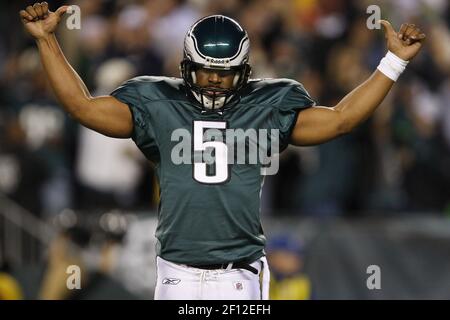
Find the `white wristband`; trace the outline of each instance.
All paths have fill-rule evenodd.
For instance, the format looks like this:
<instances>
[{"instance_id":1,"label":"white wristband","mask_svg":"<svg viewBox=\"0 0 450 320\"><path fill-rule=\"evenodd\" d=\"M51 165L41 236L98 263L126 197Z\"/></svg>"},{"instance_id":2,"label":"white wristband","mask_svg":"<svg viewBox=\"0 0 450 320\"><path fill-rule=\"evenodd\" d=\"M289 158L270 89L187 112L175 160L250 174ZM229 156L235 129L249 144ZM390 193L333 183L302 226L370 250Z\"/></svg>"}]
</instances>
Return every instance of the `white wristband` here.
<instances>
[{"instance_id":1,"label":"white wristband","mask_svg":"<svg viewBox=\"0 0 450 320\"><path fill-rule=\"evenodd\" d=\"M400 58L394 54L390 51L389 50L385 57L381 60L379 65L378 65L377 69L389 78L393 80L393 81L397 81L398 78L405 69L409 61L406 61Z\"/></svg>"}]
</instances>

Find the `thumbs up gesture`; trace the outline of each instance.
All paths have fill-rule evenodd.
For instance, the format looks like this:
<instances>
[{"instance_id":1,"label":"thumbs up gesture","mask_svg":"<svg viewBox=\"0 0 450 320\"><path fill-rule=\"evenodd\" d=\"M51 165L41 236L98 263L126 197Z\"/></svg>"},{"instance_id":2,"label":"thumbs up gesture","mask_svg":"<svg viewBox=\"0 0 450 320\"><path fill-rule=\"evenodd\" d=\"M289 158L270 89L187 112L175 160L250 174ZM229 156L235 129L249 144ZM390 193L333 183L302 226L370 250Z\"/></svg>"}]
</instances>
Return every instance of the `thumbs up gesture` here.
<instances>
[{"instance_id":1,"label":"thumbs up gesture","mask_svg":"<svg viewBox=\"0 0 450 320\"><path fill-rule=\"evenodd\" d=\"M32 6L28 6L25 10L21 10L19 14L27 32L37 40L45 38L54 32L64 13L68 10L69 6L63 6L59 8L54 12L50 11L48 8L48 2L42 2L40 3L36 3Z\"/></svg>"},{"instance_id":2,"label":"thumbs up gesture","mask_svg":"<svg viewBox=\"0 0 450 320\"><path fill-rule=\"evenodd\" d=\"M389 51L390 51L400 58L404 60L408 61L415 57L420 50L426 38L425 34L421 32L419 28L413 24L403 24L398 32L395 31L392 26L388 21L384 20L380 20L380 23L383 25L387 42L387 46Z\"/></svg>"}]
</instances>

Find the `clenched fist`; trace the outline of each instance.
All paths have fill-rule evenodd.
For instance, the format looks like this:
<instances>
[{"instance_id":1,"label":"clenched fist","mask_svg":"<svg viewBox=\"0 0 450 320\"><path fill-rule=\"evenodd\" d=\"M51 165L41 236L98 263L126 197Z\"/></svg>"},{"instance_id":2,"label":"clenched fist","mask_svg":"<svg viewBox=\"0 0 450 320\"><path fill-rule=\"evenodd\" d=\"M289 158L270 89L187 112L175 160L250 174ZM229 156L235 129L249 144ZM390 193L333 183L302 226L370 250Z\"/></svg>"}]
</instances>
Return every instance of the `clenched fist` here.
<instances>
[{"instance_id":1,"label":"clenched fist","mask_svg":"<svg viewBox=\"0 0 450 320\"><path fill-rule=\"evenodd\" d=\"M380 20L380 22L383 26L385 30L385 36L387 40L387 45L389 50L397 56L402 59L408 61L415 57L420 50L426 37L418 27L413 24L402 24L402 25L398 33L394 30L392 26L388 21L384 20Z\"/></svg>"},{"instance_id":2,"label":"clenched fist","mask_svg":"<svg viewBox=\"0 0 450 320\"><path fill-rule=\"evenodd\" d=\"M40 3L36 3L32 6L28 6L25 10L20 10L20 16L23 23L27 32L31 35L37 40L45 38L54 32L57 26L60 21L62 16L67 10L70 6L63 6L57 9L56 12L51 12L48 8L48 2L42 2Z\"/></svg>"}]
</instances>

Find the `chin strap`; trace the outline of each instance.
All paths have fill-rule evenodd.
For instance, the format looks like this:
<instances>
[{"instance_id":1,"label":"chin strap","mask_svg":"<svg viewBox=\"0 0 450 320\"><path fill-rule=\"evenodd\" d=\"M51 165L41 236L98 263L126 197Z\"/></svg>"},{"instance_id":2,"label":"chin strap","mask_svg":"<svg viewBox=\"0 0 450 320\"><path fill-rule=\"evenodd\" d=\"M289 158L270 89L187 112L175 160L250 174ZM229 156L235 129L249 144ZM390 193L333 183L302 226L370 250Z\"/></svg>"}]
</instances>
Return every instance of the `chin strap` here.
<instances>
[{"instance_id":1,"label":"chin strap","mask_svg":"<svg viewBox=\"0 0 450 320\"><path fill-rule=\"evenodd\" d=\"M233 87L236 87L238 83L241 76L239 72L237 72L234 77L233 82Z\"/></svg>"}]
</instances>

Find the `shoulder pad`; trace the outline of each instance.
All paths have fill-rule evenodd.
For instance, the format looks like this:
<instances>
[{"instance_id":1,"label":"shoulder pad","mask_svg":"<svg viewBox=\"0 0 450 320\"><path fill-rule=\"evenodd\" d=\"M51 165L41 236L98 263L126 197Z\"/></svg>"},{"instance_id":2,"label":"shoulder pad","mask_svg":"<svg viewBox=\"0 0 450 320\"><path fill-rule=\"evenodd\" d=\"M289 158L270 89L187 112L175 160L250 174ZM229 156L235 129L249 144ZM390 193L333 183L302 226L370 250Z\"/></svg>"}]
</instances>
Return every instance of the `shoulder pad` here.
<instances>
[{"instance_id":1,"label":"shoulder pad","mask_svg":"<svg viewBox=\"0 0 450 320\"><path fill-rule=\"evenodd\" d=\"M292 79L282 78L275 79L271 78L266 78L264 79L254 79L250 80L247 86L243 89L242 96L242 103L265 105L270 105L274 107L283 109L288 108L296 108L296 106L301 108L314 105L314 102L309 95L301 83Z\"/></svg>"},{"instance_id":2,"label":"shoulder pad","mask_svg":"<svg viewBox=\"0 0 450 320\"><path fill-rule=\"evenodd\" d=\"M126 87L132 88L136 90L143 98L150 100L176 100L185 97L185 92L183 83L182 79L173 77L155 76L139 76L128 80L122 84L119 88Z\"/></svg>"}]
</instances>

